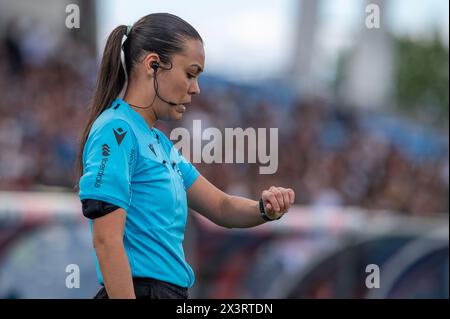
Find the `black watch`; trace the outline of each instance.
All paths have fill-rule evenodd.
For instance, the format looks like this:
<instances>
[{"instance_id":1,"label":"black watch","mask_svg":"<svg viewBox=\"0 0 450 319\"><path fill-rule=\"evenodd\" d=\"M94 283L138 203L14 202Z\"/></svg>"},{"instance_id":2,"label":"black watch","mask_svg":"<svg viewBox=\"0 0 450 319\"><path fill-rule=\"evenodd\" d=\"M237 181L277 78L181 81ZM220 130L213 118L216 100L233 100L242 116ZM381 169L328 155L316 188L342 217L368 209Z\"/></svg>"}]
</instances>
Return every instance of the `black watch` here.
<instances>
[{"instance_id":1,"label":"black watch","mask_svg":"<svg viewBox=\"0 0 450 319\"><path fill-rule=\"evenodd\" d=\"M260 213L261 217L266 221L272 221L280 219L282 216L282 215L275 219L269 218L265 211L263 199L261 198L259 201L259 205Z\"/></svg>"}]
</instances>

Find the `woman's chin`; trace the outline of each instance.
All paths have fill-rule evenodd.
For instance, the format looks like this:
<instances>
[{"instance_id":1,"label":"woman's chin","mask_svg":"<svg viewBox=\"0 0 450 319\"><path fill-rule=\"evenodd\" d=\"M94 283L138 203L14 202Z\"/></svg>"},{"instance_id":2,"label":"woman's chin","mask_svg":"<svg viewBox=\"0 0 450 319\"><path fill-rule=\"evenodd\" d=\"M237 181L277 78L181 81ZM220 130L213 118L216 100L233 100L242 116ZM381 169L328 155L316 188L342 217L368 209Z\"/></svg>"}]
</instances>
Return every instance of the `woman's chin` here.
<instances>
[{"instance_id":1,"label":"woman's chin","mask_svg":"<svg viewBox=\"0 0 450 319\"><path fill-rule=\"evenodd\" d=\"M183 113L176 112L173 114L171 114L170 119L172 121L177 121L182 119L183 117Z\"/></svg>"}]
</instances>

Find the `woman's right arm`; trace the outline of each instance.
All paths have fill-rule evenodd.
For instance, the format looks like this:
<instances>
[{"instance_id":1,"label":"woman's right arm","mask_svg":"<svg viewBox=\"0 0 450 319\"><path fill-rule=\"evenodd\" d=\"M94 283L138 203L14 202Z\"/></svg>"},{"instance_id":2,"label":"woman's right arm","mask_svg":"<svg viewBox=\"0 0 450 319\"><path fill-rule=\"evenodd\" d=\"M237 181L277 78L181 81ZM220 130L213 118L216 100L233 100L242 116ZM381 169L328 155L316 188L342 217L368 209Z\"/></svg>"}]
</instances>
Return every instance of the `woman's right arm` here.
<instances>
[{"instance_id":1,"label":"woman's right arm","mask_svg":"<svg viewBox=\"0 0 450 319\"><path fill-rule=\"evenodd\" d=\"M132 129L128 123L122 119L114 118L92 127L83 149L83 169L79 184L80 189L79 194L83 210L83 215L92 221L92 232L93 242L108 298L135 298L133 281L130 266L124 245L123 240L127 210L131 201L131 193L129 187L136 163L135 154L138 146ZM121 131L121 135L116 134Z\"/></svg>"},{"instance_id":2,"label":"woman's right arm","mask_svg":"<svg viewBox=\"0 0 450 319\"><path fill-rule=\"evenodd\" d=\"M123 236L126 218L126 211L120 208L106 215L93 220L93 244L96 252L108 297L112 299L135 299L134 287L129 263L123 243Z\"/></svg>"}]
</instances>

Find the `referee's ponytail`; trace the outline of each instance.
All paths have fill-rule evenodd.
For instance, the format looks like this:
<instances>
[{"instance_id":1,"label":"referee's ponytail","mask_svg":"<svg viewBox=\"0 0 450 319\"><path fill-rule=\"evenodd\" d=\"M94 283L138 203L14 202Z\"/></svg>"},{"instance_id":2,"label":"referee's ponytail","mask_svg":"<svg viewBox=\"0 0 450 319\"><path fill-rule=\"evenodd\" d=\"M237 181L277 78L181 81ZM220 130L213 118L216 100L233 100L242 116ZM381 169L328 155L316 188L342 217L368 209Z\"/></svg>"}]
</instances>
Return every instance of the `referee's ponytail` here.
<instances>
[{"instance_id":1,"label":"referee's ponytail","mask_svg":"<svg viewBox=\"0 0 450 319\"><path fill-rule=\"evenodd\" d=\"M81 136L77 160L77 166L78 174L75 188L78 189L78 181L83 173L82 156L84 147L91 128L94 122L101 113L113 103L114 99L118 97L124 87L126 80L126 75L121 62L121 51L123 49L127 75L131 75L136 64L146 54L150 52L154 52L158 54L162 63L167 64L171 64L171 56L184 50L184 41L188 39L195 39L203 42L202 38L194 28L188 23L182 19L174 15L166 13L154 13L143 17L130 28L125 25L121 25L115 28L109 36L104 50L94 94L89 107L89 113L86 125ZM123 36L127 37L122 45Z\"/></svg>"}]
</instances>

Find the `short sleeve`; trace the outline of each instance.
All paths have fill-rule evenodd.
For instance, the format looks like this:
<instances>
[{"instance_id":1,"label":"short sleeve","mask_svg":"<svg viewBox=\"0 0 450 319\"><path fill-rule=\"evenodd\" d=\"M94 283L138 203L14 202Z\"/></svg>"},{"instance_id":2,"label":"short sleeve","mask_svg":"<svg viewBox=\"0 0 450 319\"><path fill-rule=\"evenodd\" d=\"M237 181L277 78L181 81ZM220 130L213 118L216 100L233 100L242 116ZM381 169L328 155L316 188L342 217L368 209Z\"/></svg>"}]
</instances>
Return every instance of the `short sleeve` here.
<instances>
[{"instance_id":1,"label":"short sleeve","mask_svg":"<svg viewBox=\"0 0 450 319\"><path fill-rule=\"evenodd\" d=\"M174 145L173 148L176 152L178 154L176 162L178 163L178 166L183 177L183 179L184 185L186 190L193 184L200 174L196 168L188 161L187 161L181 153L181 151L177 150Z\"/></svg>"},{"instance_id":2,"label":"short sleeve","mask_svg":"<svg viewBox=\"0 0 450 319\"><path fill-rule=\"evenodd\" d=\"M97 128L92 130L84 147L83 156L83 174L79 182L80 187L79 196L81 200L86 199L94 199L101 200L128 210L131 200L131 178L134 171L136 154L136 141L132 130L125 121L115 119Z\"/></svg>"}]
</instances>

